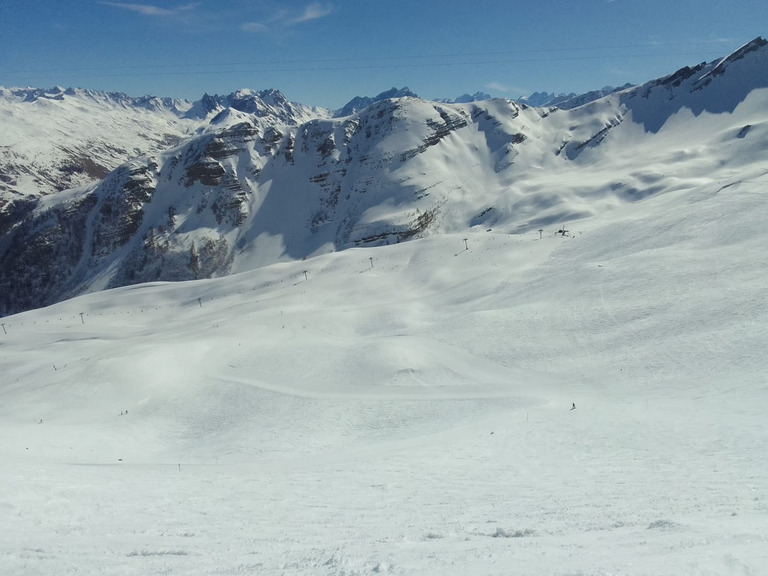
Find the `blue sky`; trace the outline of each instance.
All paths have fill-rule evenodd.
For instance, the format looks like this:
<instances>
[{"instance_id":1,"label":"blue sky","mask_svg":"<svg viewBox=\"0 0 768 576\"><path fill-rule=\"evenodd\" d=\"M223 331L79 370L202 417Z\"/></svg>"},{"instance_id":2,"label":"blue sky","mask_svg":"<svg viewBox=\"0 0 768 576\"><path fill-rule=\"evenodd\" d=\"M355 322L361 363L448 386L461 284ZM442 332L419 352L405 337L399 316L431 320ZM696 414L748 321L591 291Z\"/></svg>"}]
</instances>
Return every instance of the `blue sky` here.
<instances>
[{"instance_id":1,"label":"blue sky","mask_svg":"<svg viewBox=\"0 0 768 576\"><path fill-rule=\"evenodd\" d=\"M133 96L148 94L197 99L204 93L227 93L240 88L279 88L290 100L337 109L356 95L373 95L392 87L407 86L424 98L449 98L478 91L501 97L518 97L536 91L579 93L609 85L642 82L670 73L683 66L722 57L757 36L768 36L768 7L764 0L557 0L549 2L487 0L441 1L397 0L369 2L361 0L296 1L250 0L113 1L91 0L0 0L0 86L71 86L123 92Z\"/></svg>"}]
</instances>

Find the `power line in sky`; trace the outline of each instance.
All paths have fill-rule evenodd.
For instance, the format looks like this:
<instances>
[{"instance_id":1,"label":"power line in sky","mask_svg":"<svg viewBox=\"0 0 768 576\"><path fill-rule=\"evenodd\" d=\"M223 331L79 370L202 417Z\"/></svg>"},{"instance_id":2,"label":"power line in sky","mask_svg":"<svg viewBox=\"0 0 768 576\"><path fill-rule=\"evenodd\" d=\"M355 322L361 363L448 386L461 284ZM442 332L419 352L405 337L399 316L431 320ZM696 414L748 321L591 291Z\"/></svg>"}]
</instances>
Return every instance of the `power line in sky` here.
<instances>
[{"instance_id":1,"label":"power line in sky","mask_svg":"<svg viewBox=\"0 0 768 576\"><path fill-rule=\"evenodd\" d=\"M77 73L84 78L133 77L175 76L219 75L251 73L274 73L319 72L394 69L418 68L475 66L530 63L535 62L605 60L614 59L616 55L604 55L602 56L574 57L559 57L532 59L507 59L452 62L353 65L331 66L277 67L268 68L258 67L231 68L231 63L226 66L208 70L179 70L170 65L168 70L157 69L132 72L127 71L139 67L132 67L110 68L119 71L103 73L89 73L88 70L98 70L98 68L84 69L85 74ZM621 58L642 58L664 56L689 56L700 55L700 53L686 53L664 54L644 54L622 55ZM36 75L69 72L66 68L47 71L18 73L21 78L32 78Z\"/></svg>"},{"instance_id":2,"label":"power line in sky","mask_svg":"<svg viewBox=\"0 0 768 576\"><path fill-rule=\"evenodd\" d=\"M296 60L258 60L238 62L187 63L172 63L110 66L111 73L87 74L86 77L139 76L151 76L157 74L190 75L203 73L210 74L220 74L250 72L289 72L379 69L406 68L438 66L456 66L538 62L594 60L616 58L643 58L665 56L700 56L702 52L662 52L619 54L605 54L606 51L633 49L666 48L673 46L720 45L731 42L726 40L715 41L632 44L597 47L574 47L474 52L461 52L398 56L392 55L372 57L308 59ZM4 71L8 73L26 75L40 73L85 72L102 70L105 66L75 67L65 67L57 66L49 68L28 68ZM530 54L543 53L542 57L521 57L487 60L440 62L431 61L416 62L420 60L455 58L467 58ZM586 52L600 50L600 55L577 55L552 57L547 54L569 52ZM129 75L119 71L142 70ZM180 68L195 68L189 72L178 70ZM201 70L215 66L215 70ZM319 63L326 66L308 66ZM270 66L278 68L262 68L262 66ZM380 64L374 62L390 62Z\"/></svg>"}]
</instances>

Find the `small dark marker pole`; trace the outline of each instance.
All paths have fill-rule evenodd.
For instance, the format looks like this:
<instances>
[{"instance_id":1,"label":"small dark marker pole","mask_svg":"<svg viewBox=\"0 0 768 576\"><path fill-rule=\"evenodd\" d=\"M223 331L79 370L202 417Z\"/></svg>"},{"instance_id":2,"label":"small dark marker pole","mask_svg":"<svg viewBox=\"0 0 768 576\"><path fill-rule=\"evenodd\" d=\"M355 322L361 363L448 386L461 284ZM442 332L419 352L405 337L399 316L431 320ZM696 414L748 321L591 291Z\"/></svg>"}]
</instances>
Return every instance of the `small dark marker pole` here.
<instances>
[{"instance_id":1,"label":"small dark marker pole","mask_svg":"<svg viewBox=\"0 0 768 576\"><path fill-rule=\"evenodd\" d=\"M180 462L178 465L178 470L180 473Z\"/></svg>"},{"instance_id":2,"label":"small dark marker pole","mask_svg":"<svg viewBox=\"0 0 768 576\"><path fill-rule=\"evenodd\" d=\"M303 271L305 277L305 281L308 280L307 271L305 271L307 270Z\"/></svg>"},{"instance_id":3,"label":"small dark marker pole","mask_svg":"<svg viewBox=\"0 0 768 576\"><path fill-rule=\"evenodd\" d=\"M84 313L80 312L82 313L79 313L81 319L81 323L84 324L84 317L83 319Z\"/></svg>"},{"instance_id":4,"label":"small dark marker pole","mask_svg":"<svg viewBox=\"0 0 768 576\"><path fill-rule=\"evenodd\" d=\"M542 239L543 229L539 229L538 231L540 234L540 239Z\"/></svg>"},{"instance_id":5,"label":"small dark marker pole","mask_svg":"<svg viewBox=\"0 0 768 576\"><path fill-rule=\"evenodd\" d=\"M371 256L369 259L371 264L371 268L375 267L374 266L373 263L373 259Z\"/></svg>"},{"instance_id":6,"label":"small dark marker pole","mask_svg":"<svg viewBox=\"0 0 768 576\"><path fill-rule=\"evenodd\" d=\"M5 324L3 322L2 327L3 331L7 336L7 332L5 328Z\"/></svg>"},{"instance_id":7,"label":"small dark marker pole","mask_svg":"<svg viewBox=\"0 0 768 576\"><path fill-rule=\"evenodd\" d=\"M197 299L200 307L202 308L202 305L201 298L199 298Z\"/></svg>"},{"instance_id":8,"label":"small dark marker pole","mask_svg":"<svg viewBox=\"0 0 768 576\"><path fill-rule=\"evenodd\" d=\"M465 250L468 250L468 243L467 245L468 239L467 238L463 239L463 240L465 244Z\"/></svg>"}]
</instances>

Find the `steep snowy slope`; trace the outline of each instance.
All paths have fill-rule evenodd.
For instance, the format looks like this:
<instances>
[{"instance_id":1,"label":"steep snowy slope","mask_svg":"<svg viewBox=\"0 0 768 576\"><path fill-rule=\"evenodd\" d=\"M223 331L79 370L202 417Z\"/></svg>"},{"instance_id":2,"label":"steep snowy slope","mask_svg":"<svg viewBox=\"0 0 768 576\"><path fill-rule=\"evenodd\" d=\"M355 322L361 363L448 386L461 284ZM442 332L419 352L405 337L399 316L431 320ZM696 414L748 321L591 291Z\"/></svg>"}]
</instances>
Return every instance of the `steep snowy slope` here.
<instances>
[{"instance_id":1,"label":"steep snowy slope","mask_svg":"<svg viewBox=\"0 0 768 576\"><path fill-rule=\"evenodd\" d=\"M621 99L622 103L632 111L634 122L642 123L647 131L657 132L670 117L685 109L697 117L704 113L714 114L733 113L754 89L768 89L768 41L758 38L721 60L684 68L667 77L624 92Z\"/></svg>"}]
</instances>

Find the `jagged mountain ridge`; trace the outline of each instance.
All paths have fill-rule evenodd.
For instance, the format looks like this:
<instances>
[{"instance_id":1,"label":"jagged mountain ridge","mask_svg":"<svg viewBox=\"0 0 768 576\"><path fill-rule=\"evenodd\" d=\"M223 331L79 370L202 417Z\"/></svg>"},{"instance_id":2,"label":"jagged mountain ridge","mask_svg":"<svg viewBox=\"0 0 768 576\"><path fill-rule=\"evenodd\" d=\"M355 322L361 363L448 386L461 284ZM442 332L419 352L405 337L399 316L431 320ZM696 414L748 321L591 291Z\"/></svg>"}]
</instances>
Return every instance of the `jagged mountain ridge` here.
<instances>
[{"instance_id":1,"label":"jagged mountain ridge","mask_svg":"<svg viewBox=\"0 0 768 576\"><path fill-rule=\"evenodd\" d=\"M3 116L3 130L0 134L0 202L16 200L29 196L36 197L95 182L132 157L163 150L192 135L201 122L182 118L191 105L185 101L150 97L132 98L123 94L57 87L49 90L31 89L0 89L0 103Z\"/></svg>"},{"instance_id":2,"label":"jagged mountain ridge","mask_svg":"<svg viewBox=\"0 0 768 576\"><path fill-rule=\"evenodd\" d=\"M722 174L722 148L752 171L750 160L768 145L764 113L768 83L765 42L758 39L730 57L614 94L573 110L538 109L503 100L449 105L410 97L381 100L350 116L284 123L273 115L223 108L195 136L166 151L133 160L110 173L99 185L40 198L27 212L8 222L0 242L0 311L2 315L47 304L87 291L153 280L182 280L222 275L343 248L399 242L430 233L482 230L501 227L510 232L534 230L592 216L627 202L695 184L703 173ZM683 141L690 150L672 149L660 139L666 122L677 121L675 145ZM680 153L700 155L695 171L676 167ZM699 123L694 115L718 110L730 112ZM692 109L693 119L679 112Z\"/></svg>"},{"instance_id":3,"label":"jagged mountain ridge","mask_svg":"<svg viewBox=\"0 0 768 576\"><path fill-rule=\"evenodd\" d=\"M419 96L413 92L407 87L399 88L393 87L390 89L380 93L374 97L358 96L349 101L346 105L333 113L333 117L340 117L349 116L361 111L367 107L377 102L387 99L409 97L418 98Z\"/></svg>"},{"instance_id":4,"label":"jagged mountain ridge","mask_svg":"<svg viewBox=\"0 0 768 576\"><path fill-rule=\"evenodd\" d=\"M453 99L445 100L445 102L450 103L467 103L477 101L488 100L492 98L489 94L479 91L472 94L466 93L458 97Z\"/></svg>"},{"instance_id":5,"label":"jagged mountain ridge","mask_svg":"<svg viewBox=\"0 0 768 576\"><path fill-rule=\"evenodd\" d=\"M563 93L557 94L545 92L535 92L528 96L519 98L517 101L530 106L546 108L556 107L563 109L570 109L578 107L618 91L622 91L634 87L629 83L619 87L606 86L601 89L587 92L583 94L569 93L567 94Z\"/></svg>"},{"instance_id":6,"label":"jagged mountain ridge","mask_svg":"<svg viewBox=\"0 0 768 576\"><path fill-rule=\"evenodd\" d=\"M34 88L12 89L0 88L0 112L3 116L3 130L0 134L0 214L4 204L30 196L35 197L97 182L121 164L133 158L162 151L206 129L217 113L231 109L285 123L298 124L317 117L330 116L330 111L290 102L277 90L250 91L242 90L226 95L204 95L201 100L193 103L185 100L147 96L135 98L122 93L57 87L47 90Z\"/></svg>"},{"instance_id":7,"label":"jagged mountain ridge","mask_svg":"<svg viewBox=\"0 0 768 576\"><path fill-rule=\"evenodd\" d=\"M190 118L206 119L229 108L259 117L265 117L285 123L296 124L320 117L330 117L331 112L323 108L307 106L289 101L279 90L269 89L258 91L244 89L225 95L210 95L206 94L198 101L192 104L183 116Z\"/></svg>"},{"instance_id":8,"label":"jagged mountain ridge","mask_svg":"<svg viewBox=\"0 0 768 576\"><path fill-rule=\"evenodd\" d=\"M0 214L20 211L24 206L10 206L26 197L36 197L96 182L120 164L132 158L166 149L204 128L217 113L232 109L290 124L297 124L316 118L349 116L380 100L417 95L407 88L392 88L373 97L356 97L339 110L333 111L290 102L277 90L241 90L225 95L205 95L197 101L149 96L132 97L120 92L106 92L58 86L50 89L28 88L0 88L0 107L4 120L4 130L0 137ZM466 103L492 98L487 94L478 92L440 101L446 103ZM601 93L595 92L578 97L582 103L596 99Z\"/></svg>"},{"instance_id":9,"label":"jagged mountain ridge","mask_svg":"<svg viewBox=\"0 0 768 576\"><path fill-rule=\"evenodd\" d=\"M753 89L768 87L768 40L757 38L726 57L709 63L704 62L692 67L687 66L668 76L622 92L620 98L622 104L632 110L634 120L643 124L646 130L659 131L669 116L679 112L684 106L697 116L705 112L717 114L731 111L742 102ZM722 81L726 74L728 82Z\"/></svg>"}]
</instances>

